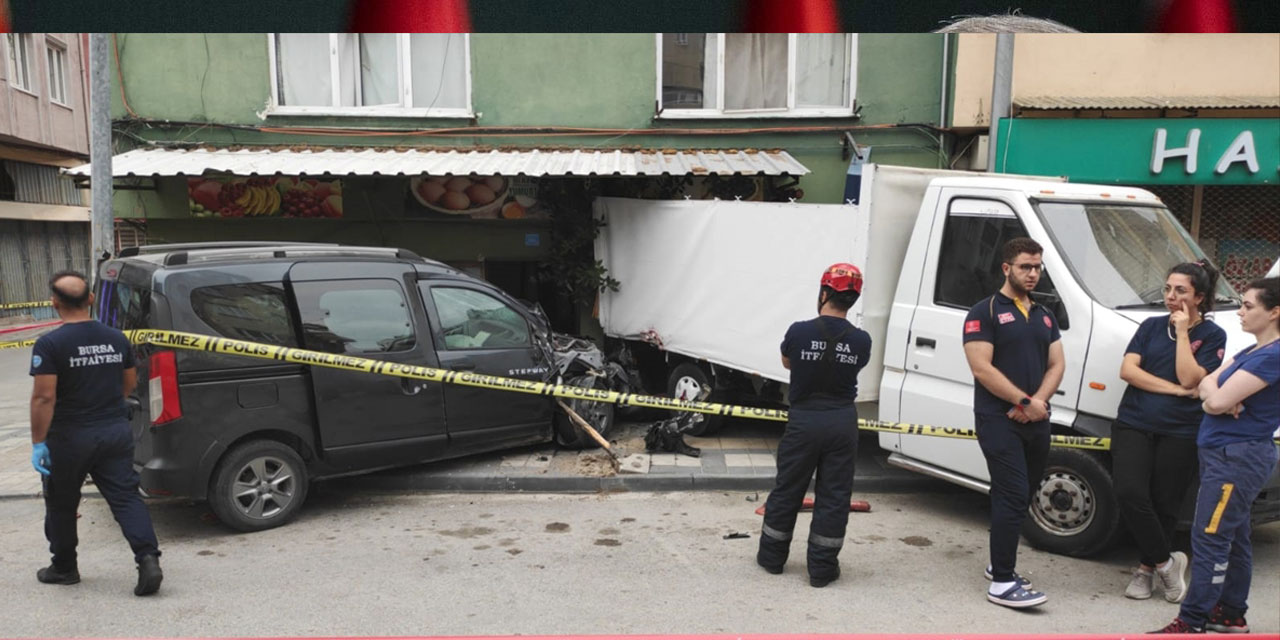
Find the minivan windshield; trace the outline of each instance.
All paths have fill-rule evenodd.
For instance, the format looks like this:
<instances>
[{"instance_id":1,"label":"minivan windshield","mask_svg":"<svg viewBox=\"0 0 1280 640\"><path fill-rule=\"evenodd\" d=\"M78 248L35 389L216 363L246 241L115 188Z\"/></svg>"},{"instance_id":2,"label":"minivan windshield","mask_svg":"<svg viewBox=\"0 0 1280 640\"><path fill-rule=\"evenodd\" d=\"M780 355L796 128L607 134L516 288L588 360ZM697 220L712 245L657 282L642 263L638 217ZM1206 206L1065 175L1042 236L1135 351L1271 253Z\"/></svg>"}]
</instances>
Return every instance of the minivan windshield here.
<instances>
[{"instance_id":1,"label":"minivan windshield","mask_svg":"<svg viewBox=\"0 0 1280 640\"><path fill-rule=\"evenodd\" d=\"M1176 264L1204 259L1205 255L1168 210L1164 207L1115 204L1043 201L1033 203L1061 252L1063 258L1082 285L1098 303L1114 309L1139 308L1164 308L1163 288L1168 270ZM1240 305L1239 297L1223 279L1219 279L1215 305Z\"/></svg>"}]
</instances>

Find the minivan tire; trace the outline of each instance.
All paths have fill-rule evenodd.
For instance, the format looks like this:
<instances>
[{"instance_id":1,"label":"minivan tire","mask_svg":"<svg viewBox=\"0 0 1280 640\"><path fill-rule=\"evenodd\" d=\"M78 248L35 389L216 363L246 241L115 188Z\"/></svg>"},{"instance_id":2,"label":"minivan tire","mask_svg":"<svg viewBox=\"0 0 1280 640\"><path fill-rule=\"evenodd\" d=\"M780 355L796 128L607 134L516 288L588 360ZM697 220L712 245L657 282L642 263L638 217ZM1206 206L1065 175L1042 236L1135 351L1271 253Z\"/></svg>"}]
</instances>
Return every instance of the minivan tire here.
<instances>
[{"instance_id":1,"label":"minivan tire","mask_svg":"<svg viewBox=\"0 0 1280 640\"><path fill-rule=\"evenodd\" d=\"M668 377L667 390L669 397L706 402L717 402L713 378L704 367L692 362L683 362L672 369ZM699 436L710 435L718 431L724 424L725 420L724 416L699 413L695 415L695 421L685 433L691 436Z\"/></svg>"},{"instance_id":2,"label":"minivan tire","mask_svg":"<svg viewBox=\"0 0 1280 640\"><path fill-rule=\"evenodd\" d=\"M271 440L253 440L237 445L221 459L211 480L209 503L214 513L225 525L242 532L260 531L284 525L296 516L307 496L309 485L306 467L297 452L286 444Z\"/></svg>"},{"instance_id":3,"label":"minivan tire","mask_svg":"<svg viewBox=\"0 0 1280 640\"><path fill-rule=\"evenodd\" d=\"M580 399L561 399L564 403L595 428L601 437L607 439L615 424L617 405L612 403L596 402ZM599 447L599 443L574 423L564 411L557 404L554 410L553 424L556 443L563 448L579 450ZM584 375L564 380L566 385L596 389L604 388L606 384L602 377L593 375Z\"/></svg>"},{"instance_id":4,"label":"minivan tire","mask_svg":"<svg viewBox=\"0 0 1280 640\"><path fill-rule=\"evenodd\" d=\"M1095 555L1114 545L1121 534L1119 507L1108 468L1100 455L1082 450L1053 447L1050 451L1044 473L1033 496L1022 533L1035 548L1067 556L1084 557Z\"/></svg>"}]
</instances>

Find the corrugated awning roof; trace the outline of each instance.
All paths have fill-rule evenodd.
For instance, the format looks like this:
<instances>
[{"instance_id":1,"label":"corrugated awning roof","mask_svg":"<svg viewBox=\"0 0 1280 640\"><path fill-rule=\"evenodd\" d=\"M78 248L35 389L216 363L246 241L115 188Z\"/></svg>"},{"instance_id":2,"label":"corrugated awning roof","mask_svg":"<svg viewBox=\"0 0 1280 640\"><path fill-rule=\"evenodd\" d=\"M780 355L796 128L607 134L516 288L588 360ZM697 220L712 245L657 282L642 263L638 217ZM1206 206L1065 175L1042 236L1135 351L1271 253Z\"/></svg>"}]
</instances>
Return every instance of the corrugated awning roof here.
<instances>
[{"instance_id":1,"label":"corrugated awning roof","mask_svg":"<svg viewBox=\"0 0 1280 640\"><path fill-rule=\"evenodd\" d=\"M569 150L406 150L370 148L283 149L273 148L249 148L241 149L138 149L112 157L113 177L196 176L211 172L238 175L351 175L374 176L454 175L599 176L678 175L806 175L810 171L783 150L686 150L636 151L583 149ZM67 170L68 175L90 177L90 163Z\"/></svg>"},{"instance_id":2,"label":"corrugated awning roof","mask_svg":"<svg viewBox=\"0 0 1280 640\"><path fill-rule=\"evenodd\" d=\"M1023 109L1059 110L1082 109L1225 109L1250 108L1271 108L1280 107L1280 96L1188 96L1170 97L1148 96L1112 97L1028 96L1013 99L1014 105Z\"/></svg>"}]
</instances>

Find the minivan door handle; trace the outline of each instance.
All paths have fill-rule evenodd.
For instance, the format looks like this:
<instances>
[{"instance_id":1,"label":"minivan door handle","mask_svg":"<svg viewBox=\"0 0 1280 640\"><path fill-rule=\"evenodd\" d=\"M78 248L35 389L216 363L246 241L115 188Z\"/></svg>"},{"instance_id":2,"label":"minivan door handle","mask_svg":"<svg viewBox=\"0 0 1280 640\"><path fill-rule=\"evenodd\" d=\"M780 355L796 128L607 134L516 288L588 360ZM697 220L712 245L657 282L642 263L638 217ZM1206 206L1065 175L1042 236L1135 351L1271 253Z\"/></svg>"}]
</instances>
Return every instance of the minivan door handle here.
<instances>
[{"instance_id":1,"label":"minivan door handle","mask_svg":"<svg viewBox=\"0 0 1280 640\"><path fill-rule=\"evenodd\" d=\"M932 348L936 348L936 340L934 339L922 337L918 336L915 341L916 346L927 347Z\"/></svg>"},{"instance_id":2,"label":"minivan door handle","mask_svg":"<svg viewBox=\"0 0 1280 640\"><path fill-rule=\"evenodd\" d=\"M425 385L422 381L408 378L401 378L400 385L404 394L410 396L416 395L422 391Z\"/></svg>"}]
</instances>

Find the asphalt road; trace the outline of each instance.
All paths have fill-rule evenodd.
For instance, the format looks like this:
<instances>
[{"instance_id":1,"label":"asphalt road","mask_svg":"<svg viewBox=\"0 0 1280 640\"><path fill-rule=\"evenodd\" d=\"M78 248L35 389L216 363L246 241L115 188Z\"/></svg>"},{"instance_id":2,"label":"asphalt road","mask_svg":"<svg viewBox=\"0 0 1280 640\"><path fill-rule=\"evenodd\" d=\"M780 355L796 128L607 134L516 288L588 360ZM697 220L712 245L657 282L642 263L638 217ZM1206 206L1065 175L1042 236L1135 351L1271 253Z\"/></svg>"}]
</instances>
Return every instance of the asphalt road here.
<instances>
[{"instance_id":1,"label":"asphalt road","mask_svg":"<svg viewBox=\"0 0 1280 640\"><path fill-rule=\"evenodd\" d=\"M1048 604L1031 613L1004 609L985 601L986 498L957 488L926 494L857 494L873 503L873 512L853 514L842 559L845 577L823 590L810 588L805 577L802 544L797 542L784 575L770 576L753 564L759 524L752 493L667 493L580 495L481 494L369 495L334 486L322 489L289 527L248 535L229 533L200 506L174 503L153 505L167 579L157 597L143 599L130 594L135 575L128 549L101 499L82 504L79 586L39 585L33 573L46 562L39 500L8 500L0 506L0 636L176 636L453 635L487 634L969 632L1028 633L1143 632L1171 621L1177 608L1159 598L1134 602L1122 596L1134 550L1121 549L1094 560L1071 559L1024 549L1018 569L1051 595ZM1250 621L1256 631L1280 631L1280 524L1255 531L1255 576ZM795 538L805 540L809 516L802 514ZM750 539L723 539L730 532L750 532Z\"/></svg>"}]
</instances>

